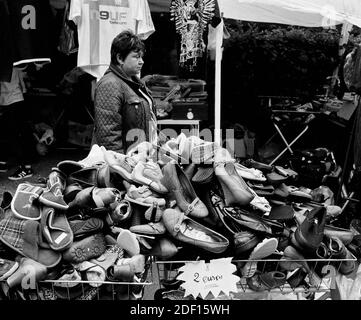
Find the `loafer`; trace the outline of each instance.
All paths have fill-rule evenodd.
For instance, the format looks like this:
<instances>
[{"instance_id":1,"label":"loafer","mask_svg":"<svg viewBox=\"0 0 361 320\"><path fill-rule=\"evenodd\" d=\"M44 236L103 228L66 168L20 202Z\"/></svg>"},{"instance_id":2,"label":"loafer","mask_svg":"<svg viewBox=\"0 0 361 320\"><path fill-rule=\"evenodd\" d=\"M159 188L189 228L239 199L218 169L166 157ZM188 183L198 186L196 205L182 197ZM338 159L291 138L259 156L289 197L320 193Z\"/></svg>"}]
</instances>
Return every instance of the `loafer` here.
<instances>
[{"instance_id":1,"label":"loafer","mask_svg":"<svg viewBox=\"0 0 361 320\"><path fill-rule=\"evenodd\" d=\"M292 244L302 252L315 252L320 245L322 241L324 235L324 231L326 222L326 207L318 207L306 212L306 216L303 222L297 227L296 231L292 234L291 239Z\"/></svg>"},{"instance_id":2,"label":"loafer","mask_svg":"<svg viewBox=\"0 0 361 320\"><path fill-rule=\"evenodd\" d=\"M194 217L201 218L208 216L208 210L204 203L200 200L195 191L191 183L187 177L184 172L180 167L175 161L169 161L163 168L164 176L161 181L167 188L170 192L177 203L177 206L186 214Z\"/></svg>"},{"instance_id":3,"label":"loafer","mask_svg":"<svg viewBox=\"0 0 361 320\"><path fill-rule=\"evenodd\" d=\"M162 220L167 230L172 237L182 242L190 244L198 247L210 252L217 253L221 253L225 251L229 246L229 242L227 238L220 234L204 226L185 215L184 213L179 210L173 209L166 209L163 214Z\"/></svg>"},{"instance_id":4,"label":"loafer","mask_svg":"<svg viewBox=\"0 0 361 320\"><path fill-rule=\"evenodd\" d=\"M166 233L166 229L163 222L161 220L160 222L154 223L151 222L147 224L132 226L129 229L131 232L148 235L162 235Z\"/></svg>"},{"instance_id":5,"label":"loafer","mask_svg":"<svg viewBox=\"0 0 361 320\"><path fill-rule=\"evenodd\" d=\"M261 240L262 239L255 234L255 233L248 231L242 231L234 234L234 240L235 256L237 256L241 255L246 252L247 252L255 247Z\"/></svg>"},{"instance_id":6,"label":"loafer","mask_svg":"<svg viewBox=\"0 0 361 320\"><path fill-rule=\"evenodd\" d=\"M253 200L254 196L250 190L248 186L244 181L238 174L233 163L228 161L226 164L222 163L215 165L215 174L217 178L220 183L224 194L225 202L227 206L238 205L244 206L249 204Z\"/></svg>"}]
</instances>

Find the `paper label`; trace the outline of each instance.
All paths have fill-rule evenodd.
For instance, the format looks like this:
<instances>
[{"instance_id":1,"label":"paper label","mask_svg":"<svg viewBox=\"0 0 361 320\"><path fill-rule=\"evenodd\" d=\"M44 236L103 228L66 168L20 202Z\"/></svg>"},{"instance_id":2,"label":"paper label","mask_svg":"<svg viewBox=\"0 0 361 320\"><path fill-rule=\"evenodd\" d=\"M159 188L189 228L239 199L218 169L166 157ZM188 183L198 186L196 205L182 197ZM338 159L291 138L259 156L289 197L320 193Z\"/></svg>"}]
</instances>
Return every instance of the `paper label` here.
<instances>
[{"instance_id":1,"label":"paper label","mask_svg":"<svg viewBox=\"0 0 361 320\"><path fill-rule=\"evenodd\" d=\"M67 233L63 232L55 239L54 243L55 242L56 244L60 244L67 236Z\"/></svg>"},{"instance_id":2,"label":"paper label","mask_svg":"<svg viewBox=\"0 0 361 320\"><path fill-rule=\"evenodd\" d=\"M237 292L237 284L240 280L240 278L232 273L238 271L235 265L231 263L232 258L223 258L219 259L211 260L209 264L202 260L200 261L188 262L178 270L182 273L176 278L185 282L181 285L185 291L185 296L192 295L195 299L199 294L203 299L211 292L216 299L221 293L227 295L231 292Z\"/></svg>"}]
</instances>

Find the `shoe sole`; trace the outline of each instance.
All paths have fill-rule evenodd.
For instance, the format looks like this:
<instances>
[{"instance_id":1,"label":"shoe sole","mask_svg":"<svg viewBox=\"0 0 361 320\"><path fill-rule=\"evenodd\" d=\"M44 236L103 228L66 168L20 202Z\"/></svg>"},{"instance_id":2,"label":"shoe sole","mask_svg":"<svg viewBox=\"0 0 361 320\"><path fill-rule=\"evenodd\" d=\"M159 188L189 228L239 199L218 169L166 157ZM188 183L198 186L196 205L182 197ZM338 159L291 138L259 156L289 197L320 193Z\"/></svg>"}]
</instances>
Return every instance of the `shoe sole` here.
<instances>
[{"instance_id":1,"label":"shoe sole","mask_svg":"<svg viewBox=\"0 0 361 320\"><path fill-rule=\"evenodd\" d=\"M32 174L28 174L30 175L26 175L22 177L8 177L9 180L15 181L31 177L34 175Z\"/></svg>"},{"instance_id":2,"label":"shoe sole","mask_svg":"<svg viewBox=\"0 0 361 320\"><path fill-rule=\"evenodd\" d=\"M105 252L106 248L105 237L101 234L96 234L96 235L88 237L92 239L85 238L81 240L76 244L66 251L63 255L64 260L79 263L86 261L92 258L98 257Z\"/></svg>"},{"instance_id":3,"label":"shoe sole","mask_svg":"<svg viewBox=\"0 0 361 320\"><path fill-rule=\"evenodd\" d=\"M272 254L276 251L278 245L278 241L274 238L269 238L271 239L265 239L256 246L250 255L249 260L259 260L264 258ZM242 275L246 278L252 277L255 273L257 270L257 262L247 262L245 266L242 269Z\"/></svg>"},{"instance_id":4,"label":"shoe sole","mask_svg":"<svg viewBox=\"0 0 361 320\"><path fill-rule=\"evenodd\" d=\"M88 235L90 236L93 233L95 233L103 228L104 224L102 220L95 218L91 218L87 220L86 220L81 223L78 223L82 225L77 229L74 225L70 225L75 239L79 239L84 237Z\"/></svg>"}]
</instances>

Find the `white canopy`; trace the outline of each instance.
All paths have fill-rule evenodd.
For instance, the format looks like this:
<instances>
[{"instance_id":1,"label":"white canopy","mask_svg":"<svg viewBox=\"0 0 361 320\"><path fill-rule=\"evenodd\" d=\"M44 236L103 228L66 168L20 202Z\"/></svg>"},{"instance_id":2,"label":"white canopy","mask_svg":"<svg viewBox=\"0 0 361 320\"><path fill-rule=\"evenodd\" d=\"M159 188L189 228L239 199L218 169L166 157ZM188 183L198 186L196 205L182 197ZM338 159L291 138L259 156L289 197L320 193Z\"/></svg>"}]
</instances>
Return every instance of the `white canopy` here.
<instances>
[{"instance_id":1,"label":"white canopy","mask_svg":"<svg viewBox=\"0 0 361 320\"><path fill-rule=\"evenodd\" d=\"M219 8L222 13L224 18L228 18L240 20L259 22L277 23L309 27L326 26L339 24L347 22L361 27L361 0L218 0Z\"/></svg>"},{"instance_id":2,"label":"white canopy","mask_svg":"<svg viewBox=\"0 0 361 320\"><path fill-rule=\"evenodd\" d=\"M257 22L276 23L310 27L327 27L339 24L344 24L345 30L350 29L345 26L356 25L361 27L361 0L218 0L219 9L224 18ZM221 111L221 76L221 69L223 29L222 23L219 27L216 52L215 85L215 141L221 144Z\"/></svg>"}]
</instances>

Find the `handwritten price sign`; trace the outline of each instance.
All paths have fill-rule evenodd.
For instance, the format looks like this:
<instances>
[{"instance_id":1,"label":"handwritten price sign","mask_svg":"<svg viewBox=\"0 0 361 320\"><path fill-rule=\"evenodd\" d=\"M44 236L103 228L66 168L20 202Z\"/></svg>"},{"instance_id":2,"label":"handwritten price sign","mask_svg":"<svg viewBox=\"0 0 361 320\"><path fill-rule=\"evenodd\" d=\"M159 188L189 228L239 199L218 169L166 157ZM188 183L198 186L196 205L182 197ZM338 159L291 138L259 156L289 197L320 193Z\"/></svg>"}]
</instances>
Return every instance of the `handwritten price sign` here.
<instances>
[{"instance_id":1,"label":"handwritten price sign","mask_svg":"<svg viewBox=\"0 0 361 320\"><path fill-rule=\"evenodd\" d=\"M186 264L178 270L182 273L176 278L185 282L181 285L185 290L185 296L192 295L195 299L199 294L203 299L211 292L215 298L222 292L227 295L231 292L237 292L237 283L240 279L239 277L233 274L237 269L235 265L231 263L232 258L223 258L219 259L211 260L209 264L204 261L198 261L186 263Z\"/></svg>"}]
</instances>

